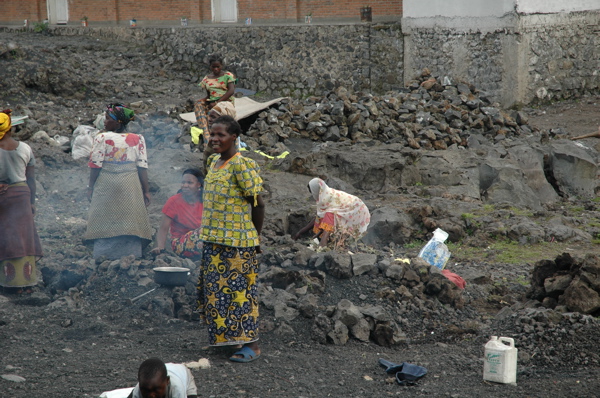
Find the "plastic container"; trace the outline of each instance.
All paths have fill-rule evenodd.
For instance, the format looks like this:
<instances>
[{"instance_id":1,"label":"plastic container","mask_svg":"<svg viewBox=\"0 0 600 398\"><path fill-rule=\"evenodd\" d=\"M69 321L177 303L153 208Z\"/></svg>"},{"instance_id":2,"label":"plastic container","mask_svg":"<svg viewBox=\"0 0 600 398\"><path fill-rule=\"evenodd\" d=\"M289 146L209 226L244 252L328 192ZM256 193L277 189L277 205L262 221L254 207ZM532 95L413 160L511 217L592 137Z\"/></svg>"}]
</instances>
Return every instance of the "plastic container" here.
<instances>
[{"instance_id":1,"label":"plastic container","mask_svg":"<svg viewBox=\"0 0 600 398\"><path fill-rule=\"evenodd\" d=\"M440 269L444 269L445 266L451 254L448 249L448 248L444 243L448 237L448 233L439 228L438 228L433 232L433 236L430 240L421 250L418 256L422 258L430 264Z\"/></svg>"},{"instance_id":2,"label":"plastic container","mask_svg":"<svg viewBox=\"0 0 600 398\"><path fill-rule=\"evenodd\" d=\"M492 336L485 346L483 379L489 381L500 383L516 383L517 359L518 350L514 345L514 338Z\"/></svg>"}]
</instances>

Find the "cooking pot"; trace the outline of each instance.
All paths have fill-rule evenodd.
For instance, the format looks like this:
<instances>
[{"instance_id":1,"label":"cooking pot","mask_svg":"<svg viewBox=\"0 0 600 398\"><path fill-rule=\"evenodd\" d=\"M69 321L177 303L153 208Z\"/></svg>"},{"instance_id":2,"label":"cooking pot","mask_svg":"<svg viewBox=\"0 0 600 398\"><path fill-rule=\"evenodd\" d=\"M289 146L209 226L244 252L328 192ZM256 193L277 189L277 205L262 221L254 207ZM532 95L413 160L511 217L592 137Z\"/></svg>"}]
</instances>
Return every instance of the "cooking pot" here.
<instances>
[{"instance_id":1,"label":"cooking pot","mask_svg":"<svg viewBox=\"0 0 600 398\"><path fill-rule=\"evenodd\" d=\"M191 271L187 268L179 267L157 267L153 269L154 273L154 281L159 284L163 285L176 286L184 286Z\"/></svg>"}]
</instances>

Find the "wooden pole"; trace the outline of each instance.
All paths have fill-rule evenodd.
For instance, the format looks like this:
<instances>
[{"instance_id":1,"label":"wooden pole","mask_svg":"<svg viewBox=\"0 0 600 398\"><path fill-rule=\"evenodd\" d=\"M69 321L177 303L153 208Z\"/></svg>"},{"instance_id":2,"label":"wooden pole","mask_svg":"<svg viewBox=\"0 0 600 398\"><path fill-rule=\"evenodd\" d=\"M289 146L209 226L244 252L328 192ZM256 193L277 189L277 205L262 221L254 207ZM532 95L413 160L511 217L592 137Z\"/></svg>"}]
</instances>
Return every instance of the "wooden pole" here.
<instances>
[{"instance_id":1,"label":"wooden pole","mask_svg":"<svg viewBox=\"0 0 600 398\"><path fill-rule=\"evenodd\" d=\"M571 138L571 140L577 140L586 138L590 138L595 137L600 138L600 126L599 129L597 132L591 133L576 137Z\"/></svg>"}]
</instances>

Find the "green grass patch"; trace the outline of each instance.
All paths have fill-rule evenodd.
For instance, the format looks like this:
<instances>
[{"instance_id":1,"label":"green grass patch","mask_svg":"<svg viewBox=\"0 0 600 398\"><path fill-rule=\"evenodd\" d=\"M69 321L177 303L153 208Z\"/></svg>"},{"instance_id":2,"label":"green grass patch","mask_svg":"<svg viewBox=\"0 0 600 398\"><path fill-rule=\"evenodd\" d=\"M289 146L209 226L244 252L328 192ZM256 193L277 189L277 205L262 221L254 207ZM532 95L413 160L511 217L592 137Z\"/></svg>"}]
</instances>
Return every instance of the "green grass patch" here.
<instances>
[{"instance_id":1,"label":"green grass patch","mask_svg":"<svg viewBox=\"0 0 600 398\"><path fill-rule=\"evenodd\" d=\"M533 216L533 212L527 209L522 209L515 207L510 206L508 210L518 216L532 217Z\"/></svg>"},{"instance_id":2,"label":"green grass patch","mask_svg":"<svg viewBox=\"0 0 600 398\"><path fill-rule=\"evenodd\" d=\"M466 245L461 242L453 243L447 241L447 246L452 254L451 258L455 261L462 261L460 260L495 262L509 264L533 264L540 260L548 259L552 260L567 250L569 246L568 243L560 242L543 242L535 244L529 244L523 245L513 241L505 240L498 240L489 243L486 247L477 247Z\"/></svg>"}]
</instances>

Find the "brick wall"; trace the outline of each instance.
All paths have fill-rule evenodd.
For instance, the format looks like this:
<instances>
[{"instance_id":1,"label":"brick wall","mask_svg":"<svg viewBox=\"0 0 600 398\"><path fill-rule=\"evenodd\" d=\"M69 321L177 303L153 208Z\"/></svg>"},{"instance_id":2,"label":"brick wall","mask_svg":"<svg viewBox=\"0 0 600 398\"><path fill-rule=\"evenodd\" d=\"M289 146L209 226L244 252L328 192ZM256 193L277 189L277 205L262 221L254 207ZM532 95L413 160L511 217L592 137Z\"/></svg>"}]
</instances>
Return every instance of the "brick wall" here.
<instances>
[{"instance_id":1,"label":"brick wall","mask_svg":"<svg viewBox=\"0 0 600 398\"><path fill-rule=\"evenodd\" d=\"M0 15L0 22L11 22L19 24L22 24L25 19L29 20L31 24L35 22L41 21L47 18L47 9L45 0L2 0L0 3L1 10Z\"/></svg>"},{"instance_id":2,"label":"brick wall","mask_svg":"<svg viewBox=\"0 0 600 398\"><path fill-rule=\"evenodd\" d=\"M307 0L299 2L299 14L302 18L311 12L313 20L317 20L321 18L351 18L360 19L360 9L367 4L371 7L373 19L384 16L396 16L400 17L402 14L402 0L377 0L373 1L361 0L329 1L315 0Z\"/></svg>"},{"instance_id":3,"label":"brick wall","mask_svg":"<svg viewBox=\"0 0 600 398\"><path fill-rule=\"evenodd\" d=\"M398 20L402 14L402 0L241 0L237 0L238 22L243 23L246 18L250 17L257 22L302 22L307 14L312 14L313 22L337 20L344 21L360 21L360 8L367 4L371 5L373 20L392 19ZM78 23L83 16L87 16L91 24L98 22L116 24L134 18L142 23L154 21L160 22L177 21L183 16L187 17L191 23L209 23L212 17L211 0L68 0L69 23ZM47 0L2 0L2 12L0 16L0 24L21 24L25 18L33 22L41 21L47 18Z\"/></svg>"}]
</instances>

